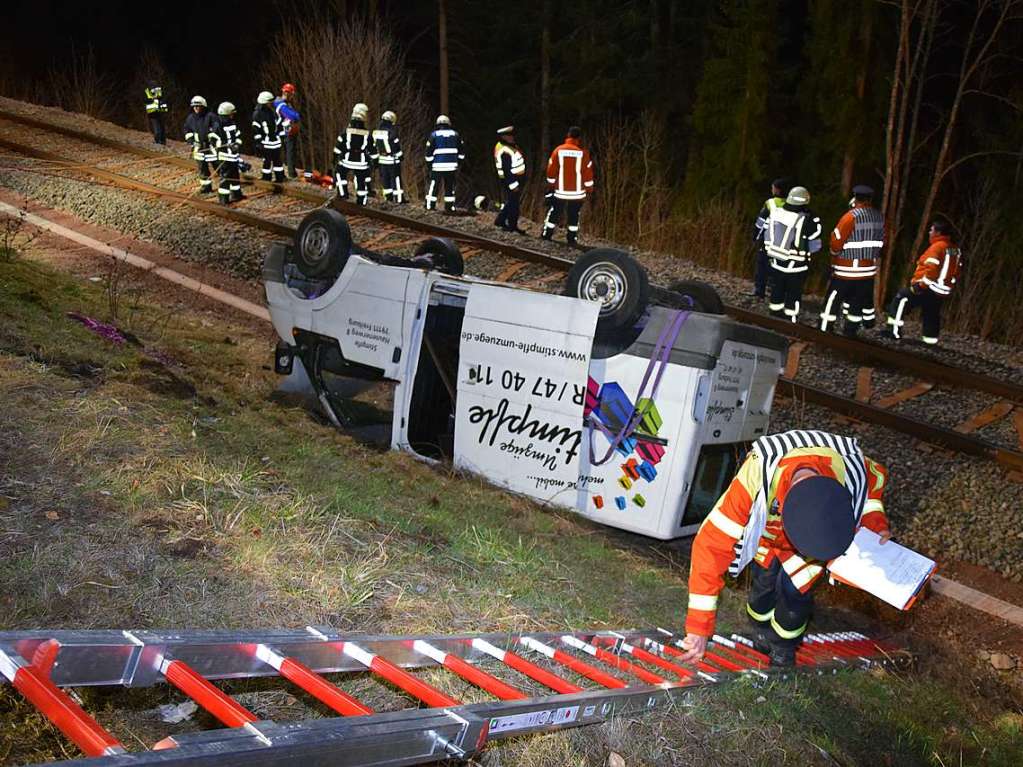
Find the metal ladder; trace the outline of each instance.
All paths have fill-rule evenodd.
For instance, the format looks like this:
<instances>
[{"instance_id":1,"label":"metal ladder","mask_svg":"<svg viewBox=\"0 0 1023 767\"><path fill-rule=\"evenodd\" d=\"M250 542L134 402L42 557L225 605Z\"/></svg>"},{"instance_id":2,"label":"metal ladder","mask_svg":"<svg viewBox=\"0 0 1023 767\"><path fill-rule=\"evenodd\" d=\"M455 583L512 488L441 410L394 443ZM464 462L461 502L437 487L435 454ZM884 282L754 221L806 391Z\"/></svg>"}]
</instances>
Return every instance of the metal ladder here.
<instances>
[{"instance_id":1,"label":"metal ladder","mask_svg":"<svg viewBox=\"0 0 1023 767\"><path fill-rule=\"evenodd\" d=\"M0 632L0 680L7 680L90 758L60 762L68 767L244 765L407 765L474 757L489 741L522 734L599 723L614 715L659 709L694 686L718 684L746 674L763 680L794 670L773 668L747 637L715 635L702 662L680 665L681 637L665 629L453 636L388 636L342 635L321 626L301 630L239 631L48 631ZM169 683L220 722L225 728L166 737L147 751L127 752L123 745L80 706L64 688L83 686L145 687ZM280 676L341 716L282 722L261 720L210 680ZM830 672L842 668L862 668L888 661L892 648L856 633L810 635L798 651L795 671ZM369 672L426 707L378 713L322 675ZM464 704L411 672L438 666L493 696L494 701ZM522 687L543 688L544 695L528 694Z\"/></svg>"}]
</instances>

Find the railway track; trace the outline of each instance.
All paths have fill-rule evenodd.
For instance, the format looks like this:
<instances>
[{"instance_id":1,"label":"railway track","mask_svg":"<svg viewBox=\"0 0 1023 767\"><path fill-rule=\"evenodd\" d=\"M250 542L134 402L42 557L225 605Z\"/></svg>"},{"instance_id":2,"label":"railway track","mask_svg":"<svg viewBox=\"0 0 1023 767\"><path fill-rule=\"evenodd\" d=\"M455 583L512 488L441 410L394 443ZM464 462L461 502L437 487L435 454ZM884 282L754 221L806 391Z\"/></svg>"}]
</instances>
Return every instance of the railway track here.
<instances>
[{"instance_id":1,"label":"railway track","mask_svg":"<svg viewBox=\"0 0 1023 767\"><path fill-rule=\"evenodd\" d=\"M919 353L825 333L808 326L780 320L731 304L725 311L738 320L782 333L793 340L786 370L779 387L780 394L823 407L854 420L884 426L946 449L991 460L1023 477L1023 410L1023 385L991 376L962 370ZM257 191L240 204L230 207L194 195L194 167L191 160L5 111L0 110L0 148L50 164L50 170L85 174L114 187L157 197L281 237L291 237L305 213L328 202L329 195L319 189L293 184L276 184L258 179L244 179L247 189ZM333 205L347 215L352 226L364 234L360 244L367 249L389 250L410 247L429 236L449 237L459 243L472 271L481 271L483 253L499 256L504 261L490 264L483 276L536 288L552 288L573 260L373 207L360 207L346 201L333 201ZM817 348L852 363L848 377L855 382L855 396L842 396L829 387L797 379L801 360ZM943 389L970 390L984 397L966 417L940 425L899 411L939 394ZM2 123L61 136L65 148L77 149L74 159L41 147L42 142L14 141ZM873 391L872 376L890 371L907 378L902 388L886 393ZM979 430L1012 421L1014 431L997 442L976 435ZM654 288L655 298L669 293L663 288ZM123 154L136 159L125 162Z\"/></svg>"}]
</instances>

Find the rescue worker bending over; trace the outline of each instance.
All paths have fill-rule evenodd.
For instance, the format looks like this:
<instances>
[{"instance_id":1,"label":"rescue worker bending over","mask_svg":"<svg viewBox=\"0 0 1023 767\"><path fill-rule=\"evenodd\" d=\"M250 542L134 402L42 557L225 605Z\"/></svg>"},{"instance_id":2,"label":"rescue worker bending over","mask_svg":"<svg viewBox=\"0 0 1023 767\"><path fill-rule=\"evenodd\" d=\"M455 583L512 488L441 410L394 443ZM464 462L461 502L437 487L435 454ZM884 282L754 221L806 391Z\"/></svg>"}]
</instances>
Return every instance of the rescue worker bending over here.
<instances>
[{"instance_id":1,"label":"rescue worker bending over","mask_svg":"<svg viewBox=\"0 0 1023 767\"><path fill-rule=\"evenodd\" d=\"M288 178L296 179L295 158L298 135L301 120L300 113L295 109L293 104L297 88L292 83L284 83L281 88L281 96L274 100L273 105L275 111L280 118L284 135L284 147L285 161Z\"/></svg>"},{"instance_id":2,"label":"rescue worker bending over","mask_svg":"<svg viewBox=\"0 0 1023 767\"><path fill-rule=\"evenodd\" d=\"M162 94L162 87L151 81L145 90L145 107L150 128L155 144L166 145L166 135L164 121L164 116L168 110L168 105L164 100Z\"/></svg>"},{"instance_id":3,"label":"rescue worker bending over","mask_svg":"<svg viewBox=\"0 0 1023 767\"><path fill-rule=\"evenodd\" d=\"M364 206L368 204L368 199L371 176L370 158L371 150L370 132L366 126L368 115L368 105L358 102L353 109L349 124L338 136L334 151L337 163L336 172L336 180L339 198L348 199L348 172L352 174L358 204Z\"/></svg>"},{"instance_id":4,"label":"rescue worker bending over","mask_svg":"<svg viewBox=\"0 0 1023 767\"><path fill-rule=\"evenodd\" d=\"M196 95L191 99L190 104L192 111L186 119L184 126L184 140L193 144L192 158L196 161L199 179L199 194L212 194L211 164L217 161L217 153L210 143L209 136L216 129L217 119L207 108L207 102L202 96Z\"/></svg>"},{"instance_id":5,"label":"rescue worker bending over","mask_svg":"<svg viewBox=\"0 0 1023 767\"><path fill-rule=\"evenodd\" d=\"M954 242L950 223L943 219L935 219L929 230L930 245L919 258L909 286L898 292L887 309L888 336L896 339L900 338L907 310L917 307L921 308L922 340L927 345L937 345L939 338L941 309L956 283L962 267L962 252Z\"/></svg>"},{"instance_id":6,"label":"rescue worker bending over","mask_svg":"<svg viewBox=\"0 0 1023 767\"><path fill-rule=\"evenodd\" d=\"M884 218L880 211L873 207L874 190L870 186L858 185L853 188L853 198L850 202L851 209L842 216L830 236L830 244L832 275L821 317L820 330L827 332L830 325L837 325L839 305L845 318L843 333L847 336L855 338L861 325L872 329L876 320L873 294L875 279L884 243Z\"/></svg>"},{"instance_id":7,"label":"rescue worker bending over","mask_svg":"<svg viewBox=\"0 0 1023 767\"><path fill-rule=\"evenodd\" d=\"M501 184L503 199L501 207L495 220L495 226L510 232L524 234L525 230L519 228L520 202L522 187L526 172L524 156L515 141L514 126L509 125L497 131L498 140L494 148L494 156L496 171Z\"/></svg>"},{"instance_id":8,"label":"rescue worker bending over","mask_svg":"<svg viewBox=\"0 0 1023 767\"><path fill-rule=\"evenodd\" d=\"M581 208L589 193L594 192L594 180L593 165L589 152L581 144L581 129L575 126L569 128L565 141L552 151L547 166L547 182L550 187L549 204L541 238L551 240L564 212L567 225L567 242L571 245L578 244L579 219Z\"/></svg>"},{"instance_id":9,"label":"rescue worker bending over","mask_svg":"<svg viewBox=\"0 0 1023 767\"><path fill-rule=\"evenodd\" d=\"M259 94L256 107L252 116L253 138L259 148L263 159L261 173L261 178L265 181L285 182L285 177L282 156L282 136L284 132L282 120L272 106L274 98L272 92L264 91Z\"/></svg>"},{"instance_id":10,"label":"rescue worker bending over","mask_svg":"<svg viewBox=\"0 0 1023 767\"><path fill-rule=\"evenodd\" d=\"M401 204L406 203L405 194L401 178L401 165L403 154L396 123L397 119L395 112L389 110L382 113L379 127L372 132L372 149L371 160L379 168L381 184L385 200Z\"/></svg>"},{"instance_id":11,"label":"rescue worker bending over","mask_svg":"<svg viewBox=\"0 0 1023 767\"><path fill-rule=\"evenodd\" d=\"M236 108L229 102L222 102L218 108L218 120L209 134L210 146L216 151L218 163L217 171L219 180L218 193L220 202L225 205L244 198L240 185L240 167L241 133L235 121Z\"/></svg>"},{"instance_id":12,"label":"rescue worker bending over","mask_svg":"<svg viewBox=\"0 0 1023 767\"><path fill-rule=\"evenodd\" d=\"M754 276L754 288L753 295L757 298L765 299L770 268L768 256L764 244L764 233L771 210L782 207L785 203L789 188L788 181L779 177L772 182L771 191L772 196L766 200L755 222L753 237L756 249L756 256Z\"/></svg>"},{"instance_id":13,"label":"rescue worker bending over","mask_svg":"<svg viewBox=\"0 0 1023 767\"><path fill-rule=\"evenodd\" d=\"M430 135L426 143L425 160L429 168L429 179L425 203L426 210L435 210L443 186L445 210L451 210L455 203L455 187L456 177L460 162L465 159L464 143L459 134L452 128L450 119L445 115L439 115L436 120L436 128Z\"/></svg>"},{"instance_id":14,"label":"rescue worker bending over","mask_svg":"<svg viewBox=\"0 0 1023 767\"><path fill-rule=\"evenodd\" d=\"M863 526L879 534L883 545L891 538L882 501L887 475L885 468L863 455L856 440L825 432L796 430L759 438L723 496L716 503L694 539L691 564L684 662L701 658L714 631L718 601L726 572L738 574L749 564L753 569L747 607L757 649L770 655L772 665L791 666L813 610L813 589L820 581L827 563L847 551L857 529Z\"/></svg>"},{"instance_id":15,"label":"rescue worker bending over","mask_svg":"<svg viewBox=\"0 0 1023 767\"><path fill-rule=\"evenodd\" d=\"M789 317L793 324L798 321L802 291L809 268L810 256L821 249L821 220L807 208L811 194L803 187L798 186L791 189L783 206L771 210L764 233L764 243L770 262L772 282L768 308L773 317Z\"/></svg>"}]
</instances>

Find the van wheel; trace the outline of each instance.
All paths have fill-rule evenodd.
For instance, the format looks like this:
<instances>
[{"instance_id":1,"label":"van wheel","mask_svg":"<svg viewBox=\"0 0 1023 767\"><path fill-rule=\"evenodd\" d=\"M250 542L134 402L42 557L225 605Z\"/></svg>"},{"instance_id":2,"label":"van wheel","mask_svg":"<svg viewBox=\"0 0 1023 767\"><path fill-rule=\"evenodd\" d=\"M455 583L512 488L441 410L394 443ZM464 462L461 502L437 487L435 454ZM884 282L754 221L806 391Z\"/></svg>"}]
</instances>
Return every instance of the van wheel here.
<instances>
[{"instance_id":1,"label":"van wheel","mask_svg":"<svg viewBox=\"0 0 1023 767\"><path fill-rule=\"evenodd\" d=\"M597 331L603 333L631 327L640 319L646 309L649 298L649 284L646 272L640 264L625 252L610 248L596 248L587 252L577 260L569 272L566 283L566 295L600 303Z\"/></svg>"},{"instance_id":2,"label":"van wheel","mask_svg":"<svg viewBox=\"0 0 1023 767\"><path fill-rule=\"evenodd\" d=\"M694 280L687 280L674 283L670 286L670 290L678 294L683 299L680 303L681 308L686 308L703 313L721 315L725 314L725 309L722 299L713 286L705 282ZM691 299L691 303L685 299Z\"/></svg>"},{"instance_id":3,"label":"van wheel","mask_svg":"<svg viewBox=\"0 0 1023 767\"><path fill-rule=\"evenodd\" d=\"M420 244L415 251L413 261L428 260L437 271L454 276L461 276L464 272L464 260L456 243L449 238L431 237Z\"/></svg>"},{"instance_id":4,"label":"van wheel","mask_svg":"<svg viewBox=\"0 0 1023 767\"><path fill-rule=\"evenodd\" d=\"M294 264L307 279L339 274L350 256L352 241L350 228L344 216L334 209L322 208L311 212L303 218L295 236L295 246L293 250Z\"/></svg>"}]
</instances>

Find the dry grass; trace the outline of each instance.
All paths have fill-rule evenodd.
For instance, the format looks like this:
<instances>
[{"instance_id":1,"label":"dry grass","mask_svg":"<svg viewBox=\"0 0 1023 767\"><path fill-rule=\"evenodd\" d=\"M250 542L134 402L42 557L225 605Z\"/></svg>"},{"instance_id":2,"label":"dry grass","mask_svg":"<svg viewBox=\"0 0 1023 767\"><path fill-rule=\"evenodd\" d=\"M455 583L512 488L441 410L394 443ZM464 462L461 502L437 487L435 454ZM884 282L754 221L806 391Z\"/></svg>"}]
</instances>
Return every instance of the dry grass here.
<instances>
[{"instance_id":1,"label":"dry grass","mask_svg":"<svg viewBox=\"0 0 1023 767\"><path fill-rule=\"evenodd\" d=\"M269 345L259 334L225 323L208 327L186 311L162 331L159 347L178 362L173 373L194 387L192 396L153 385L147 377L161 374L138 347L115 347L63 318L69 308L102 315L106 300L100 286L80 286L18 260L0 267L0 506L0 627L295 627L313 623L375 633L507 631L678 623L684 599L685 561L677 551L594 527L571 515L545 511L472 480L432 469L399 454L382 453L311 421L305 412L266 402L271 379L259 370ZM985 709L959 691L926 679L850 676L757 689L744 685L698 693L662 715L619 718L601 727L509 741L487 750L483 765L602 765L613 750L631 765L876 763L882 753L893 753L896 764L927 764L932 750L949 764L968 751L967 733L990 751L986 763L998 764L1020 738L1010 711ZM164 687L126 692L84 691L86 707L133 748L150 743L169 731L155 713L156 705L181 702L180 695ZM0 762L14 764L73 756L73 750L5 687L0 690ZM274 679L230 682L225 688L261 715L283 720L330 715L320 705ZM338 683L379 711L413 706L405 696L365 675L342 675ZM436 668L423 676L462 701L480 700L483 694ZM722 620L735 624L742 600L728 596ZM211 726L201 717L178 726L175 733ZM74 373L86 361L93 373Z\"/></svg>"}]
</instances>

